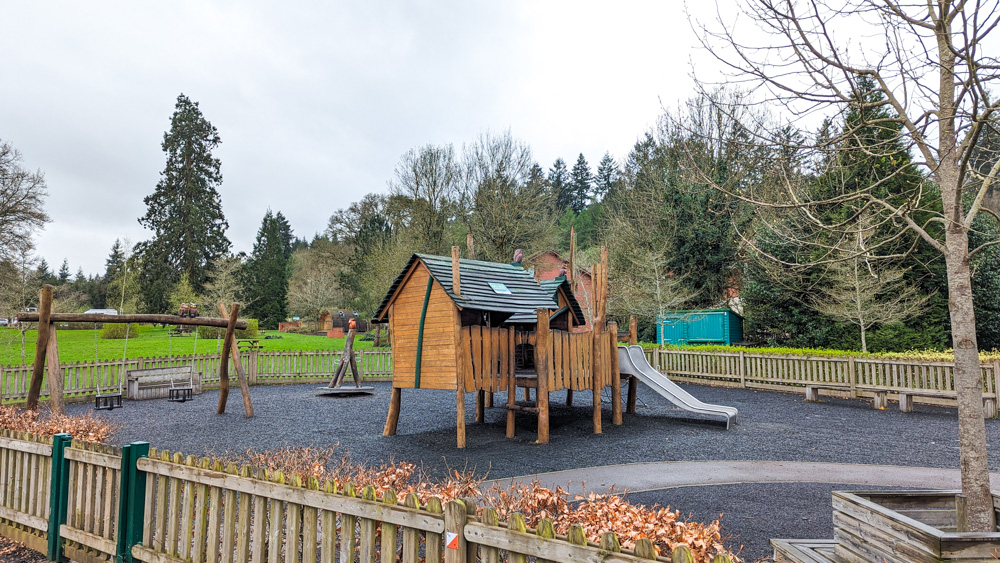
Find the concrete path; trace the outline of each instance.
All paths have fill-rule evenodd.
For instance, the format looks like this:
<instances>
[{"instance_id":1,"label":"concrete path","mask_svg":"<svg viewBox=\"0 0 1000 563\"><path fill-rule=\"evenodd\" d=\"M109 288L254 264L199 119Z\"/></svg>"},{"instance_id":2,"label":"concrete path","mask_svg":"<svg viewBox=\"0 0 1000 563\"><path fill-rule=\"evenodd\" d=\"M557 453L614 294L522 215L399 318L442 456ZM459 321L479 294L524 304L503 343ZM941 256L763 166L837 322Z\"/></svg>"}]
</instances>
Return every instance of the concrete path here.
<instances>
[{"instance_id":1,"label":"concrete path","mask_svg":"<svg viewBox=\"0 0 1000 563\"><path fill-rule=\"evenodd\" d=\"M529 483L536 480L543 486L553 489L559 485L572 496L586 491L603 492L610 490L637 492L686 487L750 483L824 483L929 489L960 489L960 475L957 469L813 462L747 461L683 461L679 462L657 462L602 466L522 476L488 482L486 486L513 482ZM991 473L991 483L994 490L1000 489L1000 473Z\"/></svg>"}]
</instances>

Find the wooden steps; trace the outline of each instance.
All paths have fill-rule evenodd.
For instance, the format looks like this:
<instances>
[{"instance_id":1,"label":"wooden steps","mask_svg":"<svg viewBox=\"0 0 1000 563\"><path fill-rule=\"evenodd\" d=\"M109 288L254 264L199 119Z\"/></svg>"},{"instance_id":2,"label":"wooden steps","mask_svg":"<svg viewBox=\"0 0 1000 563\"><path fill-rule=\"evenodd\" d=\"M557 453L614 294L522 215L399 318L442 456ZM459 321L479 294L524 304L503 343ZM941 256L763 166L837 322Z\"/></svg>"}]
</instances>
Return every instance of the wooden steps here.
<instances>
[{"instance_id":1,"label":"wooden steps","mask_svg":"<svg viewBox=\"0 0 1000 563\"><path fill-rule=\"evenodd\" d=\"M771 539L771 544L774 549L774 558L779 561L787 561L793 563L828 563L840 561L834 556L835 540L799 539Z\"/></svg>"}]
</instances>

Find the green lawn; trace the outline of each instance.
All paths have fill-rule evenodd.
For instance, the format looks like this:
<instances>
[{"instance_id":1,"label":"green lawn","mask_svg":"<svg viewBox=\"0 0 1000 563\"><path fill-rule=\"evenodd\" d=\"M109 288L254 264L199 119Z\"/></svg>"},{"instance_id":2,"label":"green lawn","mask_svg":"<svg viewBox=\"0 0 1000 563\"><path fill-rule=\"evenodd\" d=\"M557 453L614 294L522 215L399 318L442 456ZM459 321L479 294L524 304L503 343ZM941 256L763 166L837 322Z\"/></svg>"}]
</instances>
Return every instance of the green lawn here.
<instances>
[{"instance_id":1,"label":"green lawn","mask_svg":"<svg viewBox=\"0 0 1000 563\"><path fill-rule=\"evenodd\" d=\"M195 352L195 339L193 335L168 337L167 327L139 326L139 336L128 338L128 358L166 356L171 352L176 355L189 355ZM267 339L259 337L262 351L313 351L322 350L341 351L346 339L332 339L321 336L291 334L268 331L268 335L281 338ZM60 330L58 334L60 363L94 362L95 356L94 330ZM19 330L0 328L0 367L21 364L21 336ZM125 340L106 340L97 336L97 359L102 360L121 360L125 344ZM32 365L35 353L36 331L30 330L25 333L24 354L26 363ZM199 338L197 344L197 354L215 354L219 345L215 339L210 340ZM357 339L355 343L355 349L370 349L373 343Z\"/></svg>"}]
</instances>

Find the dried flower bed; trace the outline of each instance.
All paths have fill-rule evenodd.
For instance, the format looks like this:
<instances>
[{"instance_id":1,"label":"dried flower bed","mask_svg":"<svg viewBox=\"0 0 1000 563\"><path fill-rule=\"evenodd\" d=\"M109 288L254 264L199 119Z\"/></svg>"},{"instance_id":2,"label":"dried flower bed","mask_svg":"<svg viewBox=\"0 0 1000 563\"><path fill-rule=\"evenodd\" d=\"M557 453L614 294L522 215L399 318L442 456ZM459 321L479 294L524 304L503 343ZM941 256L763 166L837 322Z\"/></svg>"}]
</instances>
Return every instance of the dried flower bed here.
<instances>
[{"instance_id":1,"label":"dried flower bed","mask_svg":"<svg viewBox=\"0 0 1000 563\"><path fill-rule=\"evenodd\" d=\"M683 520L679 511L659 506L648 507L629 503L626 493L590 494L573 498L563 489L551 490L535 482L529 484L513 483L503 486L482 487L486 477L454 470L444 479L431 479L420 473L414 463L398 462L369 467L350 462L349 456L338 453L335 448L295 447L263 452L251 449L239 454L228 453L210 456L227 463L248 464L305 478L315 476L320 482L331 480L339 484L350 482L359 487L372 485L379 495L390 489L395 491L399 500L414 492L422 502L437 496L442 502L471 498L480 506L493 506L502 520L515 513L521 513L529 527L535 527L542 518L550 518L558 534L566 534L572 524L582 524L590 541L598 542L604 531L614 531L625 548L633 548L637 539L648 538L661 553L668 554L678 545L686 545L691 549L696 561L710 561L715 554L729 554L736 563L742 560L724 548L720 519L707 524Z\"/></svg>"},{"instance_id":2,"label":"dried flower bed","mask_svg":"<svg viewBox=\"0 0 1000 563\"><path fill-rule=\"evenodd\" d=\"M30 411L10 406L0 406L0 427L8 430L50 436L57 433L68 433L77 439L89 442L108 443L112 435L121 428L121 424L114 424L94 417L90 415L78 416L56 416L38 411Z\"/></svg>"}]
</instances>

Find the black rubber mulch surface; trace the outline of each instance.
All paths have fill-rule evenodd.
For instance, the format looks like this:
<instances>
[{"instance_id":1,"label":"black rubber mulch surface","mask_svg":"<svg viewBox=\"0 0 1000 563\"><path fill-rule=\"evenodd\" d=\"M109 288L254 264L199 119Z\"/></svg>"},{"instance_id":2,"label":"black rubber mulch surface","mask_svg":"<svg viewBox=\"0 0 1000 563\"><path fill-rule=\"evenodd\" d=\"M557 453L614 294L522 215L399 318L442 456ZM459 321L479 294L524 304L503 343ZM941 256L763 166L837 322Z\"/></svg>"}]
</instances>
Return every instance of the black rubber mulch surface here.
<instances>
[{"instance_id":1,"label":"black rubber mulch surface","mask_svg":"<svg viewBox=\"0 0 1000 563\"><path fill-rule=\"evenodd\" d=\"M40 553L30 549L21 544L0 536L0 561L7 563L41 563L47 561L47 557Z\"/></svg>"},{"instance_id":2,"label":"black rubber mulch surface","mask_svg":"<svg viewBox=\"0 0 1000 563\"><path fill-rule=\"evenodd\" d=\"M552 393L550 444L536 444L534 417L519 415L516 439L505 439L505 409L487 409L485 424L473 424L473 394L466 395L467 449L455 448L455 393L450 391L404 390L397 437L382 437L390 390L389 383L375 383L375 395L354 397L316 397L314 385L252 387L256 419L245 420L238 387L231 392L226 416L215 415L219 392L210 391L183 405L162 400L127 402L123 409L94 415L125 424L114 440L118 445L142 439L159 448L198 456L213 452L274 449L281 446L338 444L355 462L378 463L399 459L416 463L434 476L450 468L473 469L497 478L592 466L648 461L693 460L762 460L834 462L958 468L959 458L955 409L917 405L913 413L900 413L895 404L880 412L863 400L824 399L821 403L805 403L802 395L690 385L684 387L704 402L736 406L740 412L739 423L730 430L712 421L695 421L648 389L640 385L638 414L626 415L622 427L610 424L610 405L604 404L604 434L592 434L590 393L576 393L574 408L564 407L565 393ZM747 547L748 560L770 553L766 541L772 537L831 537L829 485L716 485L637 494L632 497L644 503L668 504L703 521L726 512L725 529ZM992 471L1000 467L1000 421L986 421ZM92 406L79 404L66 408L72 414L92 413ZM781 507L769 501L780 496ZM497 405L507 396L497 393Z\"/></svg>"}]
</instances>

